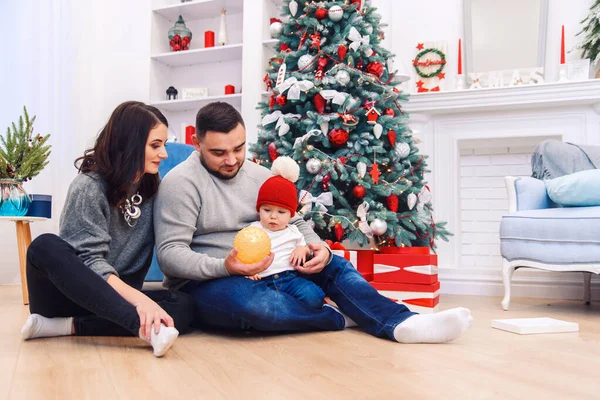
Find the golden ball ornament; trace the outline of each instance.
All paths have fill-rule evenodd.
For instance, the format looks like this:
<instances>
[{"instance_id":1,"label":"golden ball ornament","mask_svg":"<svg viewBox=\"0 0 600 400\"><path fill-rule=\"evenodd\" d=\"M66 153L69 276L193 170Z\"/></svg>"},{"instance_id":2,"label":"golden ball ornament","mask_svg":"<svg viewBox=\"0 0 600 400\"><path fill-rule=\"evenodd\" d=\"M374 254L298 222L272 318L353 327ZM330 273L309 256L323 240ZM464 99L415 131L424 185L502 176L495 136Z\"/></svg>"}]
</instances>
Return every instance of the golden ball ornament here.
<instances>
[{"instance_id":1,"label":"golden ball ornament","mask_svg":"<svg viewBox=\"0 0 600 400\"><path fill-rule=\"evenodd\" d=\"M269 236L264 230L254 226L249 226L239 231L234 238L234 246L238 251L237 257L242 263L251 264L258 262L270 254L271 248L271 242Z\"/></svg>"}]
</instances>

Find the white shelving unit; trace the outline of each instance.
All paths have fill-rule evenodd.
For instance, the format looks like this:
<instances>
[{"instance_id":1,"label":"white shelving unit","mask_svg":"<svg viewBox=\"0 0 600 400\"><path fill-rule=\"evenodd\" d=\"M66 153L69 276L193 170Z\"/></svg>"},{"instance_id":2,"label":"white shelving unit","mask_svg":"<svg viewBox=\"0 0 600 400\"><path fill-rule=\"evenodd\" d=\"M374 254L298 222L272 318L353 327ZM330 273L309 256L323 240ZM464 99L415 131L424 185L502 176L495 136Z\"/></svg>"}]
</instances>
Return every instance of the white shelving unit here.
<instances>
[{"instance_id":1,"label":"white shelving unit","mask_svg":"<svg viewBox=\"0 0 600 400\"><path fill-rule=\"evenodd\" d=\"M277 7L282 6L282 0L197 0L183 3L178 0L153 0L151 29L150 82L149 103L160 109L169 121L170 136L176 136L178 141L184 141L185 126L194 124L197 110L210 102L221 101L230 103L240 111L246 123L248 143L256 142L257 132L255 128L260 122L260 113L256 108L257 104L265 99L263 78L269 59L275 54L274 49L278 41L269 36L269 19L280 15ZM170 52L167 33L181 14L192 35L189 51ZM226 10L228 45L204 48L204 32L208 30L214 31L217 42L222 8ZM209 97L193 100L166 100L166 90L171 86L176 87L180 95L183 88L208 88ZM234 85L236 94L224 95L225 85Z\"/></svg>"}]
</instances>

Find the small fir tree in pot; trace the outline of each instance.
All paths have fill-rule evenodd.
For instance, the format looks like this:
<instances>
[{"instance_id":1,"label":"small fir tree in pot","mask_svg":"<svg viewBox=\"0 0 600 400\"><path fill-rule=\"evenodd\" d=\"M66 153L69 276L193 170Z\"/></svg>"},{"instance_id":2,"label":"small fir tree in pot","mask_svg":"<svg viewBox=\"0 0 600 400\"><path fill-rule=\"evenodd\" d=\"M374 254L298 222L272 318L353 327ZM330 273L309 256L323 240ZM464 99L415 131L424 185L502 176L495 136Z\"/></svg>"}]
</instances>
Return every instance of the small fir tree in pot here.
<instances>
[{"instance_id":1,"label":"small fir tree in pot","mask_svg":"<svg viewBox=\"0 0 600 400\"><path fill-rule=\"evenodd\" d=\"M595 0L593 4L590 8L590 12L588 16L580 22L584 28L576 35L578 36L585 33L585 39L575 48L583 50L582 57L590 59L591 65L598 67L598 63L600 60L600 0ZM600 78L600 68L596 73L595 77Z\"/></svg>"},{"instance_id":2,"label":"small fir tree in pot","mask_svg":"<svg viewBox=\"0 0 600 400\"><path fill-rule=\"evenodd\" d=\"M0 215L17 216L26 214L31 200L22 187L22 182L30 180L39 174L47 164L51 146L47 142L50 136L49 134L41 135L33 133L33 126L36 117L30 118L25 106L24 115L19 118L18 124L13 123L8 127L5 135L0 135Z\"/></svg>"}]
</instances>

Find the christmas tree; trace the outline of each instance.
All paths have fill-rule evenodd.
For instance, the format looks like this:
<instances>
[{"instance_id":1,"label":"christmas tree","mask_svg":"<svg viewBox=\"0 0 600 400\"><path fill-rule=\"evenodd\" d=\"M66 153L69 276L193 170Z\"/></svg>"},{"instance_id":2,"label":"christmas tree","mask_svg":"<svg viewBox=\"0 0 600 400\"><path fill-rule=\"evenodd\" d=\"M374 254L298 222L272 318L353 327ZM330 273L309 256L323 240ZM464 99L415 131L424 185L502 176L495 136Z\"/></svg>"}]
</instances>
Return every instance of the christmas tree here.
<instances>
[{"instance_id":1,"label":"christmas tree","mask_svg":"<svg viewBox=\"0 0 600 400\"><path fill-rule=\"evenodd\" d=\"M589 58L592 64L597 64L600 59L600 0L595 0L590 9L590 13L586 18L581 21L581 24L586 24L582 30L577 35L584 33L586 34L585 39L576 48L584 50L582 55L584 59Z\"/></svg>"},{"instance_id":2,"label":"christmas tree","mask_svg":"<svg viewBox=\"0 0 600 400\"><path fill-rule=\"evenodd\" d=\"M290 156L300 164L301 173L297 183L301 206L300 213L322 238L337 241L348 239L365 246L373 237L377 246L429 246L433 249L437 237L447 240L448 233L443 222L434 223L432 214L431 195L422 175L427 171L426 157L418 152L407 124L408 116L401 106L408 96L394 87L401 81L393 69L393 55L379 45L384 36L378 12L366 2L358 0L301 3L295 0L285 0L282 9L283 16L287 18L278 37L277 54L272 60L264 80L271 93L269 103L259 103L263 118L257 141L251 148L253 161L270 168L272 161L279 156Z\"/></svg>"},{"instance_id":3,"label":"christmas tree","mask_svg":"<svg viewBox=\"0 0 600 400\"><path fill-rule=\"evenodd\" d=\"M36 117L30 118L26 109L24 106L24 115L19 118L18 128L14 122L11 127L7 127L7 132L5 137L0 135L0 179L4 179L29 180L38 175L47 164L51 146L46 144L50 136L49 134L44 136L33 134L33 126Z\"/></svg>"}]
</instances>

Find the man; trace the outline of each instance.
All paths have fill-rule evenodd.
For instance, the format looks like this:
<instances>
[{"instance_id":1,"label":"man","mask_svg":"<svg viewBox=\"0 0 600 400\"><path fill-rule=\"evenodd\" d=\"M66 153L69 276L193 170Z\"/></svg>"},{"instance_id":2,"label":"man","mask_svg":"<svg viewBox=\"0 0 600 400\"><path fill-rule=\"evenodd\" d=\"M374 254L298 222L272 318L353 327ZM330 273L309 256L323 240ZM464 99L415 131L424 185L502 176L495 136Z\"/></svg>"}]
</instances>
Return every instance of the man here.
<instances>
[{"instance_id":1,"label":"man","mask_svg":"<svg viewBox=\"0 0 600 400\"><path fill-rule=\"evenodd\" d=\"M453 340L470 327L471 317L469 309L458 308L431 315L418 315L382 296L343 258L333 255L302 218L296 217L291 220L302 233L314 254L313 258L298 269L302 276L316 283L339 307L344 314L332 307L327 306L320 309L309 308L293 297L277 291L261 289L261 285L244 277L266 270L273 260L273 254L254 264L243 264L236 257L237 249L232 249L233 239L238 231L257 219L256 203L259 186L272 175L268 169L245 160L246 148L246 133L242 116L228 103L216 102L199 109L196 120L196 135L192 140L197 151L170 172L161 183L154 208L154 218L158 260L165 277L164 287L189 293L196 302L195 325L262 331L280 331L340 330L355 323L372 335L406 343L439 343Z\"/></svg>"}]
</instances>

